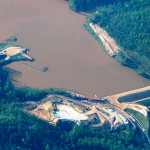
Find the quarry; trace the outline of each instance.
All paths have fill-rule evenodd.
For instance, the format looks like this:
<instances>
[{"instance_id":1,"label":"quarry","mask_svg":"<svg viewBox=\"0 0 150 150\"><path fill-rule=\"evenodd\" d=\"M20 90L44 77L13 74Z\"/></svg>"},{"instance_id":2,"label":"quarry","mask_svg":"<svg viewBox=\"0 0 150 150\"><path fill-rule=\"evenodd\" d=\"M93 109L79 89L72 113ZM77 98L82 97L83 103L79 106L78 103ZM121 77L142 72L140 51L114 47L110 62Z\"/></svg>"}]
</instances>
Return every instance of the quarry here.
<instances>
[{"instance_id":1,"label":"quarry","mask_svg":"<svg viewBox=\"0 0 150 150\"><path fill-rule=\"evenodd\" d=\"M34 115L35 115L44 120L55 126L59 124L60 122L64 124L64 127L66 122L73 122L73 123L78 125L82 124L86 126L102 129L110 130L123 129L127 127L127 126L132 129L139 128L147 137L149 142L149 138L146 130L143 126L138 120L135 116L125 110L128 108L136 111L142 114L146 117L149 110L147 107L133 102L126 102L120 103L118 99L122 96L126 96L130 93L131 94L137 94L146 90L150 89L150 85L149 87L147 87L118 94L101 98L95 97L87 97L79 93L78 93L71 91L66 91L67 93L71 95L72 96L67 97L62 95L50 94L41 100L37 102L31 101L23 103L22 103L21 107L26 111ZM146 97L150 96L150 93L145 95Z\"/></svg>"}]
</instances>

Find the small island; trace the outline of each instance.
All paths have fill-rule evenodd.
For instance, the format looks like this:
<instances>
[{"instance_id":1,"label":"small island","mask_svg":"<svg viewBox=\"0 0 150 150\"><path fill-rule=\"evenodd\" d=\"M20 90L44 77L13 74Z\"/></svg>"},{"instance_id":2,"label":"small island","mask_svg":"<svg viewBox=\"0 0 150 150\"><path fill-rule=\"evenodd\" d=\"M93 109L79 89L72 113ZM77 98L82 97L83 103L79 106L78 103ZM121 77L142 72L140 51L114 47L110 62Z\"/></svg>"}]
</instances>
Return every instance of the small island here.
<instances>
[{"instance_id":1,"label":"small island","mask_svg":"<svg viewBox=\"0 0 150 150\"><path fill-rule=\"evenodd\" d=\"M34 58L30 57L28 54L29 49L25 48L21 46L10 44L1 43L0 46L0 66L2 66L6 65L15 61L30 61L30 62L34 61Z\"/></svg>"},{"instance_id":2,"label":"small island","mask_svg":"<svg viewBox=\"0 0 150 150\"><path fill-rule=\"evenodd\" d=\"M5 41L11 42L15 42L18 41L18 38L14 36L12 36L10 37Z\"/></svg>"}]
</instances>

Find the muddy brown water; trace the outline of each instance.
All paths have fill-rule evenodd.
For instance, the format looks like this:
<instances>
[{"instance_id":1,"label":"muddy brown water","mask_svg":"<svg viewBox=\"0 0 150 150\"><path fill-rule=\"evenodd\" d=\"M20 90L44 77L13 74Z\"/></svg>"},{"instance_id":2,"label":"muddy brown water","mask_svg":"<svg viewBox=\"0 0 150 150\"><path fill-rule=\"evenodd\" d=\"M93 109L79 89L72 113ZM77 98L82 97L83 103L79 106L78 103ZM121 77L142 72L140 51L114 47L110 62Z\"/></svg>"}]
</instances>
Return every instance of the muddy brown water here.
<instances>
[{"instance_id":1,"label":"muddy brown water","mask_svg":"<svg viewBox=\"0 0 150 150\"><path fill-rule=\"evenodd\" d=\"M0 0L0 19L1 23L0 30L0 42L2 42L10 36L14 35L18 37L18 44L31 49L29 54L36 59L35 62L26 62L40 69L45 66L46 66L50 69L44 73L38 70L32 68L20 62L16 62L7 66L10 68L21 72L21 76L15 77L18 82L15 82L16 86L26 86L42 88L59 87L75 90L89 96L94 96L95 94L100 97L133 89L145 86L150 84L150 81L149 81L138 75L131 69L121 66L118 62L111 58L104 52L99 44L84 28L83 24L85 21L85 17L70 10L67 3L63 0Z\"/></svg>"}]
</instances>

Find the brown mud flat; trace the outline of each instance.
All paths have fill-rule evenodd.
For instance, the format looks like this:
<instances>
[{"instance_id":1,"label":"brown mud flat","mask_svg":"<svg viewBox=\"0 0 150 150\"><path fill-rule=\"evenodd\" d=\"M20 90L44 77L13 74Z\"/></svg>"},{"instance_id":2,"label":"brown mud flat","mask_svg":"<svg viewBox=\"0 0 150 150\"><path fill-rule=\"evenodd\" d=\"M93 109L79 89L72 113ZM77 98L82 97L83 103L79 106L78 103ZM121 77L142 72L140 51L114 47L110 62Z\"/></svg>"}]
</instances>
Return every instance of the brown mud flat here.
<instances>
[{"instance_id":1,"label":"brown mud flat","mask_svg":"<svg viewBox=\"0 0 150 150\"><path fill-rule=\"evenodd\" d=\"M21 1L13 0L0 1L0 15L1 22L0 34L1 32L0 42L2 42L10 36L15 35L19 40L15 43L31 49L30 55L37 60L31 63L26 63L32 65L36 68L41 68L37 70L21 63L13 63L7 67L9 67L22 73L22 74L14 79L18 81L15 86L22 86L26 85L32 87L45 88L56 87L60 87L77 91L89 96L96 95L100 97L133 89L142 87L150 84L150 81L149 81L138 75L132 70L122 66L112 58L107 55L102 49L99 44L84 28L83 24L85 21L85 16L72 12L69 8L67 2L60 0L19 0ZM48 71L44 73L40 71L38 71L45 66L48 67Z\"/></svg>"}]
</instances>

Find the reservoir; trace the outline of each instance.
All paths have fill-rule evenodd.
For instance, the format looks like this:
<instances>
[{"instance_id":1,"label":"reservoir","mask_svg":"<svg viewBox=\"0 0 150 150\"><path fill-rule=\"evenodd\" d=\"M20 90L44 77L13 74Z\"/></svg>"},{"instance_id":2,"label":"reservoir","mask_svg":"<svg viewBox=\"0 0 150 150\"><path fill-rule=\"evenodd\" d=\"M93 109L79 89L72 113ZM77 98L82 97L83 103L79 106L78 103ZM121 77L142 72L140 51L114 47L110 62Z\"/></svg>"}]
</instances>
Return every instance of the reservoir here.
<instances>
[{"instance_id":1,"label":"reservoir","mask_svg":"<svg viewBox=\"0 0 150 150\"><path fill-rule=\"evenodd\" d=\"M150 82L137 74L132 70L126 67L122 66L115 60L107 55L97 41L85 30L83 25L86 21L85 16L71 11L67 2L63 0L0 0L0 19L1 23L0 30L0 42L5 42L3 41L14 34L19 40L15 43L30 49L29 55L36 59L34 62L27 62L25 63L41 69L45 66L49 68L47 72L43 72L28 66L20 62L15 62L7 66L17 72L20 72L19 75L15 75L14 78L16 86L26 86L42 88L47 88L56 87L70 89L77 91L88 96L94 96L95 94L100 97L133 89L142 87L150 84Z\"/></svg>"}]
</instances>

